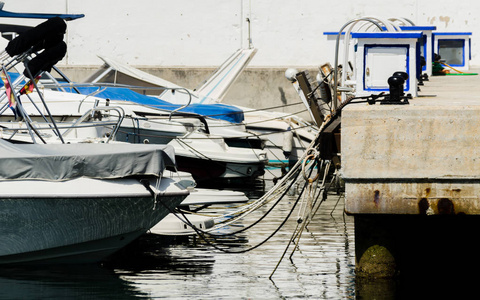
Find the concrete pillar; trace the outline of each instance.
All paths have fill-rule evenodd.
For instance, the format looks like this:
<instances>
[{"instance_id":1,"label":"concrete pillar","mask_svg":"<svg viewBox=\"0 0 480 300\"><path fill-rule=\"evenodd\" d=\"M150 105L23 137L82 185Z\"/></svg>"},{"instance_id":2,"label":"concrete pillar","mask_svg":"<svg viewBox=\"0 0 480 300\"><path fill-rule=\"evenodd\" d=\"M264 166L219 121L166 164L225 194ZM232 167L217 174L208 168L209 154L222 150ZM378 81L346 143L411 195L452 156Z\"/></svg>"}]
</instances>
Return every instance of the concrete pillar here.
<instances>
[{"instance_id":1,"label":"concrete pillar","mask_svg":"<svg viewBox=\"0 0 480 300\"><path fill-rule=\"evenodd\" d=\"M476 259L479 248L475 232L480 220L480 216L450 215L423 216L419 215L355 215L355 232L356 276L373 279L393 277L416 278L431 278L441 274L445 276L470 276L471 272L480 266L480 262Z\"/></svg>"}]
</instances>

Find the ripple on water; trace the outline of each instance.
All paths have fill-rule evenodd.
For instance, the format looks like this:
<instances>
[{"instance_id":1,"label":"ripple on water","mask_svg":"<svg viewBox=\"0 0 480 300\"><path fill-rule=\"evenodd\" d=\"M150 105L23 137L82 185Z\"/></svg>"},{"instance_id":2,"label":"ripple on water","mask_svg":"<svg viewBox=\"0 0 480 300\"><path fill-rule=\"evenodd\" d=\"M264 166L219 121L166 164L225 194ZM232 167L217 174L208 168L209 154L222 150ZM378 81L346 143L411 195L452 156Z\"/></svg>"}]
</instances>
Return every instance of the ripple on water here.
<instances>
[{"instance_id":1,"label":"ripple on water","mask_svg":"<svg viewBox=\"0 0 480 300\"><path fill-rule=\"evenodd\" d=\"M339 299L352 298L354 293L354 246L353 219L343 215L343 206L337 204L338 196L328 198L301 236L300 243L290 259L294 247L291 246L275 273L272 282L269 278L286 247L296 227L296 213L292 214L292 218L277 234L261 247L249 252L238 254L226 254L214 249L200 240L192 238L167 246L165 250L152 254L157 265L152 265L147 269L131 273L125 273L125 268L115 269L121 278L137 290L142 291L152 298L225 298L237 298L241 299L252 298L272 299L287 298L324 298ZM280 204L265 221L236 237L214 238L210 239L231 251L237 251L259 244L278 227L291 208L294 198ZM241 223L246 226L258 219L267 209L253 213Z\"/></svg>"}]
</instances>

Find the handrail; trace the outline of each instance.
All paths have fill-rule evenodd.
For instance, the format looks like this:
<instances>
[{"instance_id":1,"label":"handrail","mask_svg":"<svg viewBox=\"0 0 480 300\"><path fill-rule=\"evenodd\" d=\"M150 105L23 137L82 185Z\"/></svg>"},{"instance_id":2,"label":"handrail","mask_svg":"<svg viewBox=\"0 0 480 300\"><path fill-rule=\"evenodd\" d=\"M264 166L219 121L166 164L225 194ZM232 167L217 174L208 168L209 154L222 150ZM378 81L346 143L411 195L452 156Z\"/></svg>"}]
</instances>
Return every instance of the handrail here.
<instances>
[{"instance_id":1,"label":"handrail","mask_svg":"<svg viewBox=\"0 0 480 300\"><path fill-rule=\"evenodd\" d=\"M188 93L189 97L189 99L187 103L180 107L171 111L169 115L169 121L170 121L173 114L173 113L178 111L184 108L185 108L191 104L192 96L188 89L184 88L176 88L176 89L172 89L172 92L176 90L177 89L180 90L184 90Z\"/></svg>"},{"instance_id":2,"label":"handrail","mask_svg":"<svg viewBox=\"0 0 480 300\"><path fill-rule=\"evenodd\" d=\"M124 119L125 115L123 108L115 106L98 106L90 109L86 112L72 125L63 133L63 137L69 134L73 129L78 128L78 126L93 114L97 111L110 111L112 110L117 112L119 116L117 122L112 122L112 124L116 124L110 135L107 140L107 143L116 135L120 127L120 126Z\"/></svg>"},{"instance_id":3,"label":"handrail","mask_svg":"<svg viewBox=\"0 0 480 300\"><path fill-rule=\"evenodd\" d=\"M343 66L345 66L340 83L344 87L347 80L347 66L349 62L348 56L349 56L350 34L356 24L357 23L351 25L347 31L344 38L344 46L345 44ZM395 24L390 24L384 19L372 16L367 16L368 19L375 21L375 22L370 23L370 26L376 25L377 26L383 24L387 31L395 32L396 31L401 31L400 27ZM344 102L346 98L346 91L343 91L341 98ZM353 74L355 77L355 67L353 70ZM383 27L381 28L377 27L381 32Z\"/></svg>"},{"instance_id":4,"label":"handrail","mask_svg":"<svg viewBox=\"0 0 480 300\"><path fill-rule=\"evenodd\" d=\"M333 104L334 109L336 112L338 105L337 88L338 82L338 51L340 39L341 36L343 31L347 26L352 25L352 27L361 21L365 21L373 23L376 26L382 31L382 28L379 23L374 20L370 19L372 18L362 17L364 18L359 18L351 20L344 24L340 30L339 31L336 39L335 56L334 74L333 79L334 84L333 89L333 95L334 99ZM351 30L350 28L348 35L350 34ZM347 32L344 37L347 38ZM345 45L346 48L349 45Z\"/></svg>"}]
</instances>

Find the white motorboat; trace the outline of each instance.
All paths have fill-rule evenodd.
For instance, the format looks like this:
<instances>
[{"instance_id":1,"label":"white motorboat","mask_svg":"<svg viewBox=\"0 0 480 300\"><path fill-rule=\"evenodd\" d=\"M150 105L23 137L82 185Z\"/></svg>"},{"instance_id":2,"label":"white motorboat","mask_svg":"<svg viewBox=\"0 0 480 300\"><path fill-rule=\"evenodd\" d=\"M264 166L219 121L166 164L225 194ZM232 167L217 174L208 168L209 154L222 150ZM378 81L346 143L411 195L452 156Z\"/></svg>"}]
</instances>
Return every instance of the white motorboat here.
<instances>
[{"instance_id":1,"label":"white motorboat","mask_svg":"<svg viewBox=\"0 0 480 300\"><path fill-rule=\"evenodd\" d=\"M169 214L161 221L148 231L154 234L173 236L195 235L196 233L195 229L192 228L192 225L198 229L203 231L211 228L215 225L214 218L206 216L187 214L185 217L180 214Z\"/></svg>"},{"instance_id":2,"label":"white motorboat","mask_svg":"<svg viewBox=\"0 0 480 300\"><path fill-rule=\"evenodd\" d=\"M318 127L295 115L272 111L260 110L238 106L234 106L243 111L244 121L240 123L223 120L218 113L204 110L210 132L223 137L228 145L237 147L260 148L265 147L270 165L287 165L295 161L301 156L316 134ZM159 90L150 90L150 93L157 92L157 98L179 105L196 104L216 104L221 102L227 90L233 83L236 77L232 77L231 80L224 80L220 83L215 81L227 75L230 70L235 70L236 74L244 69L249 60L240 62L241 68L237 68L235 60L227 60L206 82L203 86L196 90L189 90L161 78L152 75L110 58L100 57L105 63L102 67L84 81L84 82L122 84L133 84L139 86L153 86L165 89ZM232 57L249 57L255 53L251 51L246 54L240 50ZM149 93L149 89L145 89L143 93ZM208 93L208 97L202 96ZM172 89L177 91L172 93Z\"/></svg>"},{"instance_id":3,"label":"white motorboat","mask_svg":"<svg viewBox=\"0 0 480 300\"><path fill-rule=\"evenodd\" d=\"M231 147L227 145L221 137L210 136L208 139L197 133L192 133L187 136L180 139L175 139L167 144L174 147L176 152L177 164L178 169L192 174L196 182L219 180L253 179L264 174L264 167L268 160L264 151L255 149Z\"/></svg>"},{"instance_id":4,"label":"white motorboat","mask_svg":"<svg viewBox=\"0 0 480 300\"><path fill-rule=\"evenodd\" d=\"M249 132L253 132L259 136L264 142L264 149L267 153L269 160L269 165L276 166L286 166L294 164L303 154L314 139L318 131L318 127L307 122L303 119L297 116L285 113L261 110L256 110L243 107L239 107L245 112L246 128Z\"/></svg>"},{"instance_id":5,"label":"white motorboat","mask_svg":"<svg viewBox=\"0 0 480 300\"><path fill-rule=\"evenodd\" d=\"M191 190L189 195L180 205L181 207L188 206L198 206L205 207L213 205L221 205L232 204L245 203L249 201L249 199L243 192L227 190L223 190L203 188L196 188Z\"/></svg>"},{"instance_id":6,"label":"white motorboat","mask_svg":"<svg viewBox=\"0 0 480 300\"><path fill-rule=\"evenodd\" d=\"M196 183L191 174L186 172L176 172L166 171L164 175L176 180L178 184L188 189L190 193L178 207L185 210L184 215L178 213L174 214L170 214L152 228L149 231L154 234L175 236L184 235L194 235L198 233L190 226L192 225L203 231L212 228L215 224L215 218L213 217L189 213L189 211L197 212L212 205L227 205L245 203L250 200L243 192L227 190L209 189L196 187Z\"/></svg>"},{"instance_id":7,"label":"white motorboat","mask_svg":"<svg viewBox=\"0 0 480 300\"><path fill-rule=\"evenodd\" d=\"M0 109L0 123L10 136L2 137L14 141L25 142L24 137L18 139L23 130L28 133L34 143L36 138L45 143L57 139L64 144L66 137L76 140L105 139L109 141L114 138L118 141L134 143L152 143L165 144L171 141L176 148L179 144L174 139L189 138L182 145L188 144L197 151L185 151L185 147L179 147L178 152L179 169L183 170L185 165L198 181L202 180L231 178L250 179L262 175L266 159L265 153L251 151L247 153L242 149L218 146L221 142L219 137L210 136L207 128L204 133L197 128L192 128L189 122L176 122L167 115L164 119L158 118L159 110L146 105L123 100L129 100L125 93L130 92L139 97L143 96L127 89L108 91L119 96L119 100L88 96L62 91L53 91L49 89L39 89L35 81L39 79L41 74L49 74L50 69L66 54L66 44L61 40L66 28L65 22L58 18L54 18L24 32L10 41L5 51L0 54L0 58L9 69L3 66L1 72L5 88L0 100L8 99ZM217 105L222 112L229 111L229 117L237 119L239 110ZM208 177L203 177L205 163L213 163L212 172L207 172ZM234 157L233 166L226 166L226 156ZM44 129L50 130L50 136L46 137L41 134ZM15 68L22 69L15 77L12 72ZM147 101L157 101L152 98L143 98ZM208 153L201 153L202 149L208 149ZM90 124L78 124L79 120ZM192 164L203 166L191 168ZM224 170L219 171L219 164Z\"/></svg>"},{"instance_id":8,"label":"white motorboat","mask_svg":"<svg viewBox=\"0 0 480 300\"><path fill-rule=\"evenodd\" d=\"M144 233L160 221L188 196L188 191L171 179L160 177L165 167L174 163L173 150L170 146L118 144L69 144L47 145L34 144L16 145L0 140L0 187L2 191L0 198L1 223L0 230L0 264L27 263L89 263L99 261L123 247ZM157 177L158 183L152 186L147 183L153 177Z\"/></svg>"},{"instance_id":9,"label":"white motorboat","mask_svg":"<svg viewBox=\"0 0 480 300\"><path fill-rule=\"evenodd\" d=\"M242 192L238 191L203 188L196 187L196 182L191 173L178 171L165 171L164 176L167 176L173 179L180 185L189 190L190 195L179 205L183 207L194 205L206 206L218 204L223 204L244 203L249 201L249 198Z\"/></svg>"},{"instance_id":10,"label":"white motorboat","mask_svg":"<svg viewBox=\"0 0 480 300\"><path fill-rule=\"evenodd\" d=\"M165 89L159 90L153 90L145 89L140 93L158 95L164 100L170 103L182 105L189 102L196 103L220 103L232 85L243 71L256 53L258 49L251 47L238 49L196 90L187 89L176 84L132 67L116 60L102 56L98 56L105 64L84 80L83 83L104 83L123 84L137 86L163 87Z\"/></svg>"},{"instance_id":11,"label":"white motorboat","mask_svg":"<svg viewBox=\"0 0 480 300\"><path fill-rule=\"evenodd\" d=\"M76 94L45 89L42 93L42 97L48 100L49 111L61 130L64 141L74 140L78 141L111 140L133 143L168 144L173 145L176 151L178 170L191 172L198 182L219 179L253 179L263 174L267 158L266 153L259 149L248 149L228 146L222 137L203 132L197 129L192 129L191 124L201 123L198 119L194 118L169 119L167 115L160 116L158 110L136 104ZM25 101L22 106L32 123L29 125L44 133L42 139L53 143L60 142L59 135L55 135L50 125L45 124L45 117L46 111L37 111L42 101L38 93L32 92L29 96L29 101ZM2 128L0 135L4 138L24 142L31 141L30 136L25 133L21 135L22 131L27 131L27 122L16 120L12 112L7 110L0 117L0 124ZM149 114L151 118L146 118L141 114ZM87 124L78 122L85 120ZM158 116L152 117L153 113Z\"/></svg>"},{"instance_id":12,"label":"white motorboat","mask_svg":"<svg viewBox=\"0 0 480 300\"><path fill-rule=\"evenodd\" d=\"M253 179L264 174L264 166L269 161L264 150L228 146L222 137L196 130L191 130L185 118L180 122L164 117L146 119L137 115L138 111L151 114L158 111L135 104L81 95L44 89L43 98L48 99L49 110L61 130L64 141L74 140L78 141L107 140L113 139L120 142L158 144L171 144L175 149L178 170L192 173L196 181L231 179ZM39 113L37 108L41 102L38 94L34 92L29 95L31 102L25 101L22 106L32 121L31 126L38 125L35 130L44 132L43 139L52 142L61 142L50 126L45 124L43 112ZM5 111L0 117L1 134L2 138L25 142L31 140L28 134L20 135L22 131L26 131L28 123L16 120L11 111ZM78 122L86 118L85 126ZM96 115L92 110L96 102Z\"/></svg>"},{"instance_id":13,"label":"white motorboat","mask_svg":"<svg viewBox=\"0 0 480 300\"><path fill-rule=\"evenodd\" d=\"M242 109L235 111L232 106L224 106L222 110L215 105L221 102L228 90L246 67L257 51L250 43L249 47L240 49L234 53L196 90L190 90L160 78L105 57L100 57L106 64L86 80L87 83L102 83L106 82L153 86L161 89L151 90L145 89L145 93L151 92L161 94L156 98L166 100L161 104L140 102L144 109L136 110L134 115L130 115L121 125L117 139L121 141L136 142L167 143L173 139L198 128L198 124L183 115L181 119L173 120L167 114L168 120L163 119L158 117L159 112L148 112L147 106L151 106L164 111L178 111L195 113L206 116L208 120L199 125L201 127L209 127L212 134L222 137L230 147L240 147L262 149L266 145L270 164L280 164L284 165L290 160L295 161L298 156L296 152L303 152L305 144L309 144L310 135L305 133L315 127L296 117L288 117L276 115L272 118L259 121L265 114L252 113L252 110L241 108L249 112L245 117L246 121L242 123L243 117ZM198 104L207 104L202 109L194 108L190 105L186 107L168 105L165 108L166 103L170 103L183 105L187 103ZM134 101L130 96L123 94L122 100ZM70 91L80 92L79 88L70 87ZM45 72L51 82L55 82L54 78ZM22 31L30 30L22 27ZM92 90L94 94L100 92ZM260 124L265 121L269 124ZM272 117L272 113L267 116Z\"/></svg>"}]
</instances>

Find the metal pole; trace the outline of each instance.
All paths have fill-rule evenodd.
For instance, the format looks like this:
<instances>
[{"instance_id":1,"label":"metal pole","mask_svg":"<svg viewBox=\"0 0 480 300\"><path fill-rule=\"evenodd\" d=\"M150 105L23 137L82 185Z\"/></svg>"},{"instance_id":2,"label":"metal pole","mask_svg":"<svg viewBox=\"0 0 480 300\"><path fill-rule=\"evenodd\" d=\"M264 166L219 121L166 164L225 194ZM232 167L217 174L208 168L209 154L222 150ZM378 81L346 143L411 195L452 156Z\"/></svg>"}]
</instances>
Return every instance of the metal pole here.
<instances>
[{"instance_id":1,"label":"metal pole","mask_svg":"<svg viewBox=\"0 0 480 300\"><path fill-rule=\"evenodd\" d=\"M41 137L37 131L33 129L33 126L31 126L30 121L27 117L17 95L16 94L14 87L12 84L10 77L7 72L5 67L2 63L1 67L3 72L4 72L7 82L10 86L11 92L16 102L16 111L20 113L22 117L25 121L26 126L34 144L36 141L32 131L36 133L43 142L45 143L45 142ZM6 93L6 86L5 88L5 95ZM8 103L9 99L7 99Z\"/></svg>"},{"instance_id":2,"label":"metal pole","mask_svg":"<svg viewBox=\"0 0 480 300\"><path fill-rule=\"evenodd\" d=\"M29 76L28 76L32 82L43 104L52 123L57 133L60 140L64 145L65 142L62 136L52 115L45 101L38 88L37 84L36 84L32 74L31 73L28 67L26 67L25 70L27 70Z\"/></svg>"}]
</instances>

